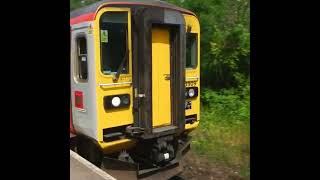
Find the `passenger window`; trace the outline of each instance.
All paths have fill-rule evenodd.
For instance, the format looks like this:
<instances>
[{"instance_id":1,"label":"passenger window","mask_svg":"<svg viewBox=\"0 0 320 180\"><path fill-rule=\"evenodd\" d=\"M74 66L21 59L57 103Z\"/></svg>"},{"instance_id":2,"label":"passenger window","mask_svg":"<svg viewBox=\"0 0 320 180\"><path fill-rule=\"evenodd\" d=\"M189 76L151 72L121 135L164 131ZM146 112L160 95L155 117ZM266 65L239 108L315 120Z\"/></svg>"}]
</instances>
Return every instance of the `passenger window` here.
<instances>
[{"instance_id":1,"label":"passenger window","mask_svg":"<svg viewBox=\"0 0 320 180\"><path fill-rule=\"evenodd\" d=\"M197 44L198 34L196 33L186 33L186 68L196 68L197 66Z\"/></svg>"},{"instance_id":2,"label":"passenger window","mask_svg":"<svg viewBox=\"0 0 320 180\"><path fill-rule=\"evenodd\" d=\"M81 81L86 81L88 77L88 73L87 50L87 41L85 36L78 36L76 39L77 54L77 58L76 69L77 79Z\"/></svg>"},{"instance_id":3,"label":"passenger window","mask_svg":"<svg viewBox=\"0 0 320 180\"><path fill-rule=\"evenodd\" d=\"M100 23L100 36L101 58L101 70L103 74L107 75L114 74L119 75L119 73L124 73L124 74L128 73L128 29L128 12L106 12L101 16Z\"/></svg>"}]
</instances>

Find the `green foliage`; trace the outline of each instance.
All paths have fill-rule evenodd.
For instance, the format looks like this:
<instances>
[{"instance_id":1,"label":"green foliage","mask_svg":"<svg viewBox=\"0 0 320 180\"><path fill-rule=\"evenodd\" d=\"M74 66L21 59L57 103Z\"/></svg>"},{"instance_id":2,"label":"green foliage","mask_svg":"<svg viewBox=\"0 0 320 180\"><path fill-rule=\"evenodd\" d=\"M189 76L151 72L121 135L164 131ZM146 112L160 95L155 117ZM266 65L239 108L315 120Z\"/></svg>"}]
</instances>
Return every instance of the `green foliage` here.
<instances>
[{"instance_id":1,"label":"green foliage","mask_svg":"<svg viewBox=\"0 0 320 180\"><path fill-rule=\"evenodd\" d=\"M249 19L250 11L249 0L202 0L198 1L190 0L167 0L167 1L195 12L200 21L201 29L201 74L202 86L216 89L229 88L233 87L237 88L241 82L245 80L248 81L249 77L250 55L250 40Z\"/></svg>"},{"instance_id":2,"label":"green foliage","mask_svg":"<svg viewBox=\"0 0 320 180\"><path fill-rule=\"evenodd\" d=\"M250 135L250 130L248 124L245 122L241 122L237 121L237 124L229 124L233 121L225 121L225 117L217 115L213 116L206 111L202 111L201 116L201 122L200 126L197 130L192 133L193 136L192 141L192 150L196 152L198 155L206 157L214 163L226 166L230 168L234 171L239 173L240 176L244 179L250 179L250 143L249 139Z\"/></svg>"},{"instance_id":3,"label":"green foliage","mask_svg":"<svg viewBox=\"0 0 320 180\"><path fill-rule=\"evenodd\" d=\"M207 116L215 116L224 117L218 121L226 121L230 124L233 124L241 122L248 122L250 115L250 104L249 87L248 85L240 89L225 89L218 91L213 91L206 88L202 89L201 94L202 109L205 111Z\"/></svg>"},{"instance_id":4,"label":"green foliage","mask_svg":"<svg viewBox=\"0 0 320 180\"><path fill-rule=\"evenodd\" d=\"M70 0L70 11L83 7L84 7L100 0Z\"/></svg>"},{"instance_id":5,"label":"green foliage","mask_svg":"<svg viewBox=\"0 0 320 180\"><path fill-rule=\"evenodd\" d=\"M202 107L201 111L200 126L197 130L193 132L193 137L192 148L195 152L208 158L213 162L223 164L231 168L235 171L239 173L239 175L245 179L249 179L250 175L250 128L249 124L250 120L250 93L249 84L241 86L243 88L233 89L225 89L216 91L206 88L202 89L201 95Z\"/></svg>"}]
</instances>

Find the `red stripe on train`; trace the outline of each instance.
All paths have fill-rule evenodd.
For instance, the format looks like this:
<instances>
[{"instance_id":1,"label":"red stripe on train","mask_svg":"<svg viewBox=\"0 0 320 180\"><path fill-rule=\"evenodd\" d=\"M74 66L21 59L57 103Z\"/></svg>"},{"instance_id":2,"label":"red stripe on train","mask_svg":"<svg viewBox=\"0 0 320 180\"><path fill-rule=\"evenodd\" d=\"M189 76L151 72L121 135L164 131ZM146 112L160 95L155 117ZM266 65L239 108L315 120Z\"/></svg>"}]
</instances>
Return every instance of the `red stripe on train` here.
<instances>
[{"instance_id":1,"label":"red stripe on train","mask_svg":"<svg viewBox=\"0 0 320 180\"><path fill-rule=\"evenodd\" d=\"M92 21L94 19L95 15L95 13L89 13L87 14L81 15L77 17L70 19L70 25L72 25L88 21Z\"/></svg>"}]
</instances>

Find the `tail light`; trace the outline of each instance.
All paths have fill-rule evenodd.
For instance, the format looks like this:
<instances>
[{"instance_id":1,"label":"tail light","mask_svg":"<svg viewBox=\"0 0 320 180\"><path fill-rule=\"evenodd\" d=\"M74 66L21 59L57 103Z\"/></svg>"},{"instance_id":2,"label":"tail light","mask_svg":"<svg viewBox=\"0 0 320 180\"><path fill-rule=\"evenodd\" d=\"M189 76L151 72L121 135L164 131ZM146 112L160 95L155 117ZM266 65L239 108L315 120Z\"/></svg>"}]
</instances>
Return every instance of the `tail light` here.
<instances>
[{"instance_id":1,"label":"tail light","mask_svg":"<svg viewBox=\"0 0 320 180\"><path fill-rule=\"evenodd\" d=\"M81 109L85 108L84 107L83 98L83 92L77 91L75 91L75 107Z\"/></svg>"}]
</instances>

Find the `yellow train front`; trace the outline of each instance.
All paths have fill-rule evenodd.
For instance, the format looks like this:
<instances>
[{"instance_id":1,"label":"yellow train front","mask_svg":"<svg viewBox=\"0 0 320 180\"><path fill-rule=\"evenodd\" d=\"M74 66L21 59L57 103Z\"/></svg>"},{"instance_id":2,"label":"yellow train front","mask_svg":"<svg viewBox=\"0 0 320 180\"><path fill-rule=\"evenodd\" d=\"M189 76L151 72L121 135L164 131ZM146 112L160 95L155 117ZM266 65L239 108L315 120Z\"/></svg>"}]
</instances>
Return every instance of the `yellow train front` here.
<instances>
[{"instance_id":1,"label":"yellow train front","mask_svg":"<svg viewBox=\"0 0 320 180\"><path fill-rule=\"evenodd\" d=\"M70 130L77 135L76 151L82 156L98 166L106 169L121 170L124 166L128 168L132 167L136 169L137 177L142 178L158 172L167 172L171 169L178 166L181 159L190 147L190 138L189 133L198 126L200 115L200 28L198 20L194 13L189 11L161 1L131 1L105 0L71 12L70 16L71 50L71 109ZM170 175L175 175L178 171L173 171Z\"/></svg>"}]
</instances>

